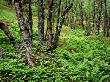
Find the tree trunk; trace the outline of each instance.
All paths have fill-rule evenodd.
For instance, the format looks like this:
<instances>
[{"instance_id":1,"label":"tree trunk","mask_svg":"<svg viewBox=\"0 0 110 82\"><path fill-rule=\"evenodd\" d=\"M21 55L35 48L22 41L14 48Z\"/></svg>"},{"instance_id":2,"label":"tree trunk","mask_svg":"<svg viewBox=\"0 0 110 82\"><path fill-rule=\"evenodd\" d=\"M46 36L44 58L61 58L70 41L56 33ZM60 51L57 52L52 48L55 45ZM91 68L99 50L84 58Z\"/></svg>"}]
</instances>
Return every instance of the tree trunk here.
<instances>
[{"instance_id":1,"label":"tree trunk","mask_svg":"<svg viewBox=\"0 0 110 82\"><path fill-rule=\"evenodd\" d=\"M61 0L60 0L58 6L58 14L56 15L58 15L57 19L56 30L54 41L54 47L58 46L56 45L58 36L57 37L58 31L58 29L60 20L59 16L60 18L61 7L60 9L61 5Z\"/></svg>"},{"instance_id":2,"label":"tree trunk","mask_svg":"<svg viewBox=\"0 0 110 82\"><path fill-rule=\"evenodd\" d=\"M107 16L108 18L107 13L107 2L108 1L104 0L105 11L104 12L104 36L109 36L109 32L108 25L108 21Z\"/></svg>"},{"instance_id":3,"label":"tree trunk","mask_svg":"<svg viewBox=\"0 0 110 82\"><path fill-rule=\"evenodd\" d=\"M60 21L58 25L59 26L55 26L57 27L54 40L54 48L56 48L58 44L60 34L62 29L62 25L63 25L65 19L65 15L68 13L71 8L72 8L73 4L70 4L70 6L66 6L64 11L62 13Z\"/></svg>"},{"instance_id":4,"label":"tree trunk","mask_svg":"<svg viewBox=\"0 0 110 82\"><path fill-rule=\"evenodd\" d=\"M34 66L34 64L32 60L32 43L30 34L28 25L25 20L23 16L22 6L22 2L17 0L15 0L16 16L17 14L18 22L20 27L20 31L22 35L25 49L26 49L26 60L29 66L32 66L30 67Z\"/></svg>"},{"instance_id":5,"label":"tree trunk","mask_svg":"<svg viewBox=\"0 0 110 82\"><path fill-rule=\"evenodd\" d=\"M50 49L51 51L52 47L52 41L53 37L52 30L52 19L53 7L53 0L48 0L48 12L47 25L48 26L47 29L47 42L46 43L48 44L46 44L49 50Z\"/></svg>"},{"instance_id":6,"label":"tree trunk","mask_svg":"<svg viewBox=\"0 0 110 82\"><path fill-rule=\"evenodd\" d=\"M102 8L102 1L98 1L97 6L98 4L98 10L97 8L98 14L98 19L96 23L96 27L99 35L100 31L101 18Z\"/></svg>"},{"instance_id":7,"label":"tree trunk","mask_svg":"<svg viewBox=\"0 0 110 82\"><path fill-rule=\"evenodd\" d=\"M30 30L31 39L32 41L33 37L32 34L33 36L32 32L33 34L32 28L33 24L32 15L32 6L31 8L32 4L32 1L30 0L29 1L28 5L29 3L29 10L28 14L29 12L28 19Z\"/></svg>"},{"instance_id":8,"label":"tree trunk","mask_svg":"<svg viewBox=\"0 0 110 82\"><path fill-rule=\"evenodd\" d=\"M38 0L38 39L40 47L43 45L44 41L44 4L43 6L44 1L42 0Z\"/></svg>"},{"instance_id":9,"label":"tree trunk","mask_svg":"<svg viewBox=\"0 0 110 82\"><path fill-rule=\"evenodd\" d=\"M94 5L93 10L93 26L92 24L93 28L93 32L95 29L94 30L95 25L95 18L96 12L95 14L96 10L96 6L95 8L96 4L95 6L95 0L93 2L93 7Z\"/></svg>"},{"instance_id":10,"label":"tree trunk","mask_svg":"<svg viewBox=\"0 0 110 82\"><path fill-rule=\"evenodd\" d=\"M18 46L16 41L14 37L13 37L11 32L9 30L6 24L0 21L0 29L2 29L9 39L10 41L13 45L17 52L19 52L19 46Z\"/></svg>"},{"instance_id":11,"label":"tree trunk","mask_svg":"<svg viewBox=\"0 0 110 82\"><path fill-rule=\"evenodd\" d=\"M82 6L83 8L83 3L81 1L79 4L80 11L80 15L81 21L80 23L83 29L84 29L84 18L83 14L83 10Z\"/></svg>"}]
</instances>

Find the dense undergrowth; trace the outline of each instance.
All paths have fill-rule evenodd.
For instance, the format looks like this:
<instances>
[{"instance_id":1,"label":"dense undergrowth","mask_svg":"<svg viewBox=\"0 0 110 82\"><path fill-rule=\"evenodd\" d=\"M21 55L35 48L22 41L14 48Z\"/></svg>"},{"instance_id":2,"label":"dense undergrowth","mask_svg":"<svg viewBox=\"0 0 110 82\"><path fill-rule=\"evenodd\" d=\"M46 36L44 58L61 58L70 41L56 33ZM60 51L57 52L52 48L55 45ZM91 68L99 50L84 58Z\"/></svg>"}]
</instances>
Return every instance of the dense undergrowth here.
<instances>
[{"instance_id":1,"label":"dense undergrowth","mask_svg":"<svg viewBox=\"0 0 110 82\"><path fill-rule=\"evenodd\" d=\"M9 41L5 34L4 34L2 30L0 30L0 49L4 50L6 53L6 55L2 58L0 58L0 79L1 81L5 81L6 79L13 82L23 82L27 80L30 82L105 82L110 81L110 38L108 37L104 37L100 35L98 36L95 35L94 37L93 35L86 37L88 36L84 36L84 31L78 28L77 26L75 30L72 30L68 27L64 26L62 32L60 39L58 48L55 50L53 54L46 53L44 54L38 54L36 50L37 46L37 19L34 19L34 28L33 33L34 37L33 46L34 44L33 53L34 58L35 56L35 61L36 65L34 68L30 68L26 65L25 64L24 56L24 52L17 54L12 46ZM12 32L18 43L21 43L21 41L19 29L14 11L12 11L6 8L0 6L0 20L6 21L9 25L9 28L11 32Z\"/></svg>"}]
</instances>

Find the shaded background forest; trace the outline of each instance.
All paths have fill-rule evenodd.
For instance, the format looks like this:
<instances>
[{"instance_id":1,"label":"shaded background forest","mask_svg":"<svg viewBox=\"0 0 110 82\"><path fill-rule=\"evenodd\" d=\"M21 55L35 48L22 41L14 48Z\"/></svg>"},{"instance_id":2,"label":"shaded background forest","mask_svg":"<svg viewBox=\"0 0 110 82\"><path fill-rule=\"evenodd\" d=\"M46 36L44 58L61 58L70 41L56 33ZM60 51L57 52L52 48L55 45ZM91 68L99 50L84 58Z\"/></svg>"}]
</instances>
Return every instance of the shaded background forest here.
<instances>
[{"instance_id":1,"label":"shaded background forest","mask_svg":"<svg viewBox=\"0 0 110 82\"><path fill-rule=\"evenodd\" d=\"M86 82L109 82L110 80L110 29L110 5L110 0L31 0L1 0L0 3L0 80L4 82L7 81L27 81L31 82L31 81L35 82L39 81L44 82Z\"/></svg>"}]
</instances>

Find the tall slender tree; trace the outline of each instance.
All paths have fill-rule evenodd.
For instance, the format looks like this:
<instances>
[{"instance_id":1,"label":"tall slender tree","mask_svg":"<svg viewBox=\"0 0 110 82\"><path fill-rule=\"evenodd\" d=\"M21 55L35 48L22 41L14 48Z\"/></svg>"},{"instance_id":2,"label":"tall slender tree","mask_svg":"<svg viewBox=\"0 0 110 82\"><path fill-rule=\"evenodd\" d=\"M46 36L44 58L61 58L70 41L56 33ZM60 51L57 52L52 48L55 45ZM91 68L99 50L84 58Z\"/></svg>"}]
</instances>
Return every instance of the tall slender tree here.
<instances>
[{"instance_id":1,"label":"tall slender tree","mask_svg":"<svg viewBox=\"0 0 110 82\"><path fill-rule=\"evenodd\" d=\"M98 6L97 5L97 9L98 13L97 16L96 27L99 35L100 30L101 20L102 15L101 17L102 13L102 0L100 0L96 2Z\"/></svg>"},{"instance_id":2,"label":"tall slender tree","mask_svg":"<svg viewBox=\"0 0 110 82\"><path fill-rule=\"evenodd\" d=\"M83 4L82 0L81 0L79 4L80 12L80 16L81 20L80 23L83 29L84 29L84 19L83 8Z\"/></svg>"},{"instance_id":3,"label":"tall slender tree","mask_svg":"<svg viewBox=\"0 0 110 82\"><path fill-rule=\"evenodd\" d=\"M42 47L44 43L44 17L45 19L44 14L44 0L38 0L38 39L40 47Z\"/></svg>"},{"instance_id":4,"label":"tall slender tree","mask_svg":"<svg viewBox=\"0 0 110 82\"><path fill-rule=\"evenodd\" d=\"M107 0L104 0L104 36L109 36L108 25L108 19L107 16L108 18L107 11Z\"/></svg>"},{"instance_id":5,"label":"tall slender tree","mask_svg":"<svg viewBox=\"0 0 110 82\"><path fill-rule=\"evenodd\" d=\"M52 41L53 37L52 30L52 23L53 11L53 1L55 0L48 0L48 12L47 25L47 43L46 43L48 48L51 49L52 49Z\"/></svg>"}]
</instances>

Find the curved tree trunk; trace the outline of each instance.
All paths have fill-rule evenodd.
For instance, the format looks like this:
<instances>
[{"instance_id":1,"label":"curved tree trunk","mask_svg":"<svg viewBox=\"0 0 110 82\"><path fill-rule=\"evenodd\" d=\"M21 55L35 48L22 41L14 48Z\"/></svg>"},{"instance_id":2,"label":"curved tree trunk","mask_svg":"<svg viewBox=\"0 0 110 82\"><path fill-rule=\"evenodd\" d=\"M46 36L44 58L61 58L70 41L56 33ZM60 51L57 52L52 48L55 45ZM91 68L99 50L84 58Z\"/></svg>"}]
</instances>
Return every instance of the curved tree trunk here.
<instances>
[{"instance_id":1,"label":"curved tree trunk","mask_svg":"<svg viewBox=\"0 0 110 82\"><path fill-rule=\"evenodd\" d=\"M19 46L18 46L16 41L12 34L9 30L6 24L5 23L0 21L0 29L2 29L9 39L10 41L13 45L17 52L19 52Z\"/></svg>"}]
</instances>

